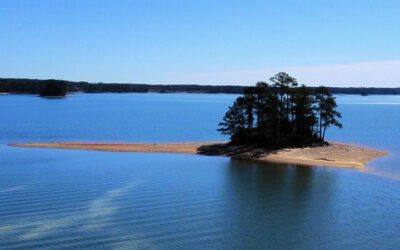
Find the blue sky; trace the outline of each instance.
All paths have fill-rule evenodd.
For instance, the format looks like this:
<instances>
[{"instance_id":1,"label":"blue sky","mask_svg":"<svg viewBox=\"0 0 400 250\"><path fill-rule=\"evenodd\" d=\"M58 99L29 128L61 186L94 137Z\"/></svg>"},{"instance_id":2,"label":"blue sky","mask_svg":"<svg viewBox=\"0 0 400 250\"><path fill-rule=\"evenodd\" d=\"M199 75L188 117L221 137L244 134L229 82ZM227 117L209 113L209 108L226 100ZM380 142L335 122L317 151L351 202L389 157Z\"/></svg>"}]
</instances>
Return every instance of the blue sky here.
<instances>
[{"instance_id":1,"label":"blue sky","mask_svg":"<svg viewBox=\"0 0 400 250\"><path fill-rule=\"evenodd\" d=\"M315 0L237 1L201 1L83 0L0 0L0 77L55 78L59 79L112 82L179 83L214 84L249 84L269 78L274 73L284 70L296 77L302 82L312 85L323 84L335 86L400 86L400 0L353 0L319 1Z\"/></svg>"}]
</instances>

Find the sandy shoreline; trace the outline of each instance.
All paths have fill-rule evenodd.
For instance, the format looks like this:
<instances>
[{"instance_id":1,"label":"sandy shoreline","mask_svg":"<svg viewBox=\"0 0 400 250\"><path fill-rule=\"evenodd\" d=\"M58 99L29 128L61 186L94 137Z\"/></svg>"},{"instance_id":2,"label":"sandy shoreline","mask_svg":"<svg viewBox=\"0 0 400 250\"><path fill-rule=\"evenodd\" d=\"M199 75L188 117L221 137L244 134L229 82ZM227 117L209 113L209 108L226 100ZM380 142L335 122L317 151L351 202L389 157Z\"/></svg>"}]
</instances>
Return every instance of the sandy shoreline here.
<instances>
[{"instance_id":1,"label":"sandy shoreline","mask_svg":"<svg viewBox=\"0 0 400 250\"><path fill-rule=\"evenodd\" d=\"M348 144L332 143L328 146L301 148L293 148L270 151L260 148L241 146L230 146L224 143L128 143L112 143L68 142L55 142L53 143L28 143L10 144L10 146L19 147L42 148L76 149L85 150L91 150L115 152L141 152L164 153L199 154L203 155L226 156L234 158L247 159L270 162L292 164L311 166L323 166L364 169L366 164L375 158L385 156L386 152Z\"/></svg>"}]
</instances>

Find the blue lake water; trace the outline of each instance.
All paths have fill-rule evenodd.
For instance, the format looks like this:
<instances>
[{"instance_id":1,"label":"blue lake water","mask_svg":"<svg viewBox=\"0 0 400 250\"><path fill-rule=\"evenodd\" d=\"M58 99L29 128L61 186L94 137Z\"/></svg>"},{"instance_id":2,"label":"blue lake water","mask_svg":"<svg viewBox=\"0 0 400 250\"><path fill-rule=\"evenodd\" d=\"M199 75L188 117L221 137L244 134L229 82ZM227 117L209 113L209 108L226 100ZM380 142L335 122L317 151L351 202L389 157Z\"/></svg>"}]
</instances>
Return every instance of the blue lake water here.
<instances>
[{"instance_id":1,"label":"blue lake water","mask_svg":"<svg viewBox=\"0 0 400 250\"><path fill-rule=\"evenodd\" d=\"M328 140L359 144L387 150L389 155L371 162L365 172L353 170L318 167L314 168L288 165L279 165L233 160L228 158L191 155L137 153L120 153L68 150L11 148L6 143L44 141L167 142L198 141L220 141L228 139L216 133L216 127L227 108L235 100L236 95L174 94L75 94L63 99L46 99L24 95L0 95L0 249L42 248L49 249L77 248L108 249L203 249L207 248L300 249L397 249L400 242L400 96L338 96L339 109L343 114L344 130L333 129L328 131Z\"/></svg>"}]
</instances>

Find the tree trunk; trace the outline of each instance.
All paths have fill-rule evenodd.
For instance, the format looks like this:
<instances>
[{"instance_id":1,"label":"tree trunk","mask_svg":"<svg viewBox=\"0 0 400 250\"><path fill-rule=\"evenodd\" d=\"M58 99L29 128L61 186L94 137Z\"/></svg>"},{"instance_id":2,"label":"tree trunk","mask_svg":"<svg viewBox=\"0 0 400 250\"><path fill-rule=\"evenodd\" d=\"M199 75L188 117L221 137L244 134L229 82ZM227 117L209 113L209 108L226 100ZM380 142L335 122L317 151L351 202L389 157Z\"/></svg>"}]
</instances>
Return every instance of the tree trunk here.
<instances>
[{"instance_id":1,"label":"tree trunk","mask_svg":"<svg viewBox=\"0 0 400 250\"><path fill-rule=\"evenodd\" d=\"M327 126L324 126L323 132L322 141L324 141L325 135L326 130Z\"/></svg>"},{"instance_id":2,"label":"tree trunk","mask_svg":"<svg viewBox=\"0 0 400 250\"><path fill-rule=\"evenodd\" d=\"M319 120L319 132L318 130L319 134L319 139L322 139L323 141L322 134L322 109L320 109Z\"/></svg>"}]
</instances>

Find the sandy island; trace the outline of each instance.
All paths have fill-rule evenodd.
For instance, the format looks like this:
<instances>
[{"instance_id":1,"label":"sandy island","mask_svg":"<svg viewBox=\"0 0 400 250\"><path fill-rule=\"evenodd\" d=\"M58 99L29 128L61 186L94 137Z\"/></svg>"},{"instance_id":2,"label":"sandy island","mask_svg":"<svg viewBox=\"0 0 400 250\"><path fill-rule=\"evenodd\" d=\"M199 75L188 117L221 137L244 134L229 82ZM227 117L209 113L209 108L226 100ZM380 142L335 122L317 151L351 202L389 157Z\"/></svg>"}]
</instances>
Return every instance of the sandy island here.
<instances>
[{"instance_id":1,"label":"sandy island","mask_svg":"<svg viewBox=\"0 0 400 250\"><path fill-rule=\"evenodd\" d=\"M364 169L366 163L375 158L385 156L386 152L348 144L332 143L328 146L283 149L271 151L266 149L247 146L233 146L222 143L151 143L144 144L126 143L101 143L79 142L55 142L53 143L32 143L10 144L10 146L20 147L41 148L75 149L120 152L138 152L171 153L194 154L220 156L225 156L242 159L247 159L270 162L312 166L325 166Z\"/></svg>"}]
</instances>

